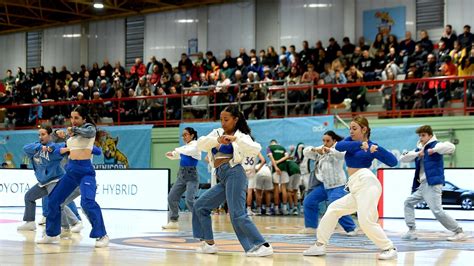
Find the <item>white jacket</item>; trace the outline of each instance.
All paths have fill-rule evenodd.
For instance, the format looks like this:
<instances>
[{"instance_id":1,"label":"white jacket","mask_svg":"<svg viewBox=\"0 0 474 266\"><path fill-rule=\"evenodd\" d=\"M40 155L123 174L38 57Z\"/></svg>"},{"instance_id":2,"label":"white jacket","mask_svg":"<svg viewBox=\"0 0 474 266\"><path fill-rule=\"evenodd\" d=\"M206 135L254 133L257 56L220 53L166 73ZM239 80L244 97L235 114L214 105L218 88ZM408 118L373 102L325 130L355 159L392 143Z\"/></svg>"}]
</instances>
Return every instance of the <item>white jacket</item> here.
<instances>
[{"instance_id":1,"label":"white jacket","mask_svg":"<svg viewBox=\"0 0 474 266\"><path fill-rule=\"evenodd\" d=\"M257 156L261 149L261 145L253 140L250 136L241 132L238 129L234 134L236 141L232 142L233 150L233 158L229 163L232 168L239 163L240 165L245 157L252 157ZM199 150L211 153L212 148L217 147L219 144L217 138L225 134L223 128L214 129L214 130L206 136L200 137L197 141L197 146ZM214 166L214 156L209 156L210 164Z\"/></svg>"},{"instance_id":2,"label":"white jacket","mask_svg":"<svg viewBox=\"0 0 474 266\"><path fill-rule=\"evenodd\" d=\"M201 152L198 148L196 140L193 140L188 143L180 147L176 148L175 149L172 153L173 156L167 156L169 159L174 160L179 160L180 158L180 154L186 155L191 157L197 160L201 160Z\"/></svg>"},{"instance_id":3,"label":"white jacket","mask_svg":"<svg viewBox=\"0 0 474 266\"><path fill-rule=\"evenodd\" d=\"M310 146L306 147L303 151L304 156L315 161L316 167L314 170L316 178L323 183L325 188L329 189L337 187L344 185L347 181L347 179L343 168L344 164L344 158L345 152L340 152L335 149L335 144L330 149L329 153L320 154L311 150L315 147ZM324 146L322 145L315 148L321 148Z\"/></svg>"},{"instance_id":4,"label":"white jacket","mask_svg":"<svg viewBox=\"0 0 474 266\"><path fill-rule=\"evenodd\" d=\"M415 160L419 155L420 152L424 150L424 147L428 144L432 142L437 141L437 139L435 135L433 135L431 139L424 145L422 145L418 140L417 144L417 148L420 149L418 152L414 150L407 152L404 153L400 156L399 161L402 162L411 162ZM449 142L439 142L434 146L433 151L440 154L450 154L454 153L455 149L455 145Z\"/></svg>"}]
</instances>

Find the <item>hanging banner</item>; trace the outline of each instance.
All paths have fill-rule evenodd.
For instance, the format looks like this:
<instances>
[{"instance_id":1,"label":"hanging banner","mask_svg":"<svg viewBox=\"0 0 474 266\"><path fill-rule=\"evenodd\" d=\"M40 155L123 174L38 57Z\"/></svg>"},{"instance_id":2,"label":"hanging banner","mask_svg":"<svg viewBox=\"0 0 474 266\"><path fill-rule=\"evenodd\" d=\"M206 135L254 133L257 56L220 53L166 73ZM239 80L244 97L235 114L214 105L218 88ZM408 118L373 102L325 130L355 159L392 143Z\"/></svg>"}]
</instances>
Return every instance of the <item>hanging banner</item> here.
<instances>
[{"instance_id":1,"label":"hanging banner","mask_svg":"<svg viewBox=\"0 0 474 266\"><path fill-rule=\"evenodd\" d=\"M151 138L151 132L152 126L148 125L141 125L139 126L115 126L105 127L99 126L95 145L101 148L103 152L101 156L94 156L93 161L96 169L114 169L137 168L150 168ZM2 159L2 168L20 168L22 164L25 166L31 167L28 159L23 151L24 145L38 141L38 130L17 130L13 131L0 131L0 155Z\"/></svg>"},{"instance_id":2,"label":"hanging banner","mask_svg":"<svg viewBox=\"0 0 474 266\"><path fill-rule=\"evenodd\" d=\"M370 43L374 41L377 34L380 33L386 38L389 35L393 34L400 40L404 38L406 29L406 6L400 6L398 7L388 8L384 8L369 10L365 10L363 13L363 31L365 39Z\"/></svg>"}]
</instances>

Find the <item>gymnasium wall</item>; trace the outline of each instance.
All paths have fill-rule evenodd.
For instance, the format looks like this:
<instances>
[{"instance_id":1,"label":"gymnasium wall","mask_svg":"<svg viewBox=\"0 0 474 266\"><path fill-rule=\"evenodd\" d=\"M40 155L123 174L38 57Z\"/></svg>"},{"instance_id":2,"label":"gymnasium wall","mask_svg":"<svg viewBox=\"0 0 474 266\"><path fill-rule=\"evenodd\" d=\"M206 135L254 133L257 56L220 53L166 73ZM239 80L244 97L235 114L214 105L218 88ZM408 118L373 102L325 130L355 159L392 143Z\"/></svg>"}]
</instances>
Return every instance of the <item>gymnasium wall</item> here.
<instances>
[{"instance_id":1,"label":"gymnasium wall","mask_svg":"<svg viewBox=\"0 0 474 266\"><path fill-rule=\"evenodd\" d=\"M218 57L222 57L226 48L231 49L233 56L237 55L239 47L262 49L271 45L277 48L281 45L294 44L300 51L302 40L308 40L312 47L317 40L322 40L325 47L330 37L335 37L341 44L343 36L348 36L354 43L363 31L362 20L363 11L368 9L402 6L407 6L406 21L407 30L416 31L416 22L415 1L405 0L332 0L321 0L317 1L307 0L242 0L235 2L189 9L170 11L145 15L145 47L143 56L146 63L151 55L162 57L166 56L171 63L176 63L181 53L188 52L188 40L198 38L198 51L212 50ZM88 22L43 30L43 41L42 64L49 70L52 65L59 67L66 64L70 70L77 71L81 64L91 65L97 61L101 66L103 58L108 58L112 63L118 60L124 64L125 50L125 18L112 20ZM26 44L25 33L0 35L0 77L3 77L6 69L15 69L17 65L26 68ZM472 18L467 13L474 4L473 0L446 1L445 23L451 23L458 32L464 24L474 24Z\"/></svg>"}]
</instances>

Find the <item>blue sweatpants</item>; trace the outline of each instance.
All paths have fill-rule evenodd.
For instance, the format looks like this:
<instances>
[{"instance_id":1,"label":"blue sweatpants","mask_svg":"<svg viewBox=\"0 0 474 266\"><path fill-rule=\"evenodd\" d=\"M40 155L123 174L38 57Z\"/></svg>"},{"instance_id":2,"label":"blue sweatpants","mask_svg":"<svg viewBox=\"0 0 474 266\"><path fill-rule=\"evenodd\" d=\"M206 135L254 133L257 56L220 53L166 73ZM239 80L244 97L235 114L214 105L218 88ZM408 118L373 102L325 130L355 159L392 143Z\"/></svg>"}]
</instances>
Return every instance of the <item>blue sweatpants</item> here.
<instances>
[{"instance_id":1,"label":"blue sweatpants","mask_svg":"<svg viewBox=\"0 0 474 266\"><path fill-rule=\"evenodd\" d=\"M96 192L96 187L95 172L91 160L70 160L66 167L66 173L61 179L49 196L49 202L48 207L49 211L46 222L46 234L49 236L56 236L60 234L61 230L61 208L60 206L71 193L79 186L81 193L81 206L89 219L92 226L92 230L90 234L90 238L99 238L105 236L106 232L100 207L95 200Z\"/></svg>"}]
</instances>

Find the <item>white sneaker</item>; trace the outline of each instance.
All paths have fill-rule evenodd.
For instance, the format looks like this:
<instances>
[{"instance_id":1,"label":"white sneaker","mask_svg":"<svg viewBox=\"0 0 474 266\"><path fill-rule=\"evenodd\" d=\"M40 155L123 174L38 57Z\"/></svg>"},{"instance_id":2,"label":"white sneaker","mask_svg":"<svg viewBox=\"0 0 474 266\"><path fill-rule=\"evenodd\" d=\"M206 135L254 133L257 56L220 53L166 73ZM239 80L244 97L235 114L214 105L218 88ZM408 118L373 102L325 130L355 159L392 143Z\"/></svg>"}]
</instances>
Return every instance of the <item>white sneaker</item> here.
<instances>
[{"instance_id":1,"label":"white sneaker","mask_svg":"<svg viewBox=\"0 0 474 266\"><path fill-rule=\"evenodd\" d=\"M447 238L448 241L466 241L468 238L468 236L462 232L457 232L459 233L455 233L454 235Z\"/></svg>"},{"instance_id":2,"label":"white sneaker","mask_svg":"<svg viewBox=\"0 0 474 266\"><path fill-rule=\"evenodd\" d=\"M287 214L288 216L288 210L286 208L282 208L281 213L281 214L286 216Z\"/></svg>"},{"instance_id":3,"label":"white sneaker","mask_svg":"<svg viewBox=\"0 0 474 266\"><path fill-rule=\"evenodd\" d=\"M248 216L254 216L255 214L251 209L251 207L247 207L247 212Z\"/></svg>"},{"instance_id":4,"label":"white sneaker","mask_svg":"<svg viewBox=\"0 0 474 266\"><path fill-rule=\"evenodd\" d=\"M42 225L41 226L46 224L46 217L44 216L43 215L41 219L38 223L38 225Z\"/></svg>"},{"instance_id":5,"label":"white sneaker","mask_svg":"<svg viewBox=\"0 0 474 266\"><path fill-rule=\"evenodd\" d=\"M38 244L54 244L59 242L59 236L49 237L51 236L43 235L43 237L35 242Z\"/></svg>"},{"instance_id":6,"label":"white sneaker","mask_svg":"<svg viewBox=\"0 0 474 266\"><path fill-rule=\"evenodd\" d=\"M83 228L84 228L82 222L83 221L79 221L74 225L72 226L71 231L73 233L80 233Z\"/></svg>"},{"instance_id":7,"label":"white sneaker","mask_svg":"<svg viewBox=\"0 0 474 266\"><path fill-rule=\"evenodd\" d=\"M262 209L261 208L257 208L256 212L255 213L256 216L258 216L262 215Z\"/></svg>"},{"instance_id":8,"label":"white sneaker","mask_svg":"<svg viewBox=\"0 0 474 266\"><path fill-rule=\"evenodd\" d=\"M101 248L106 247L109 245L109 237L106 235L102 237L96 239L95 247L97 248Z\"/></svg>"},{"instance_id":9,"label":"white sneaker","mask_svg":"<svg viewBox=\"0 0 474 266\"><path fill-rule=\"evenodd\" d=\"M293 207L292 214L296 216L300 214L299 213L298 208L295 207L294 209Z\"/></svg>"},{"instance_id":10,"label":"white sneaker","mask_svg":"<svg viewBox=\"0 0 474 266\"><path fill-rule=\"evenodd\" d=\"M62 228L61 230L60 237L62 239L70 239L72 236L71 229Z\"/></svg>"},{"instance_id":11,"label":"white sneaker","mask_svg":"<svg viewBox=\"0 0 474 266\"><path fill-rule=\"evenodd\" d=\"M415 230L409 230L408 232L404 234L401 238L403 240L417 240L418 238Z\"/></svg>"},{"instance_id":12,"label":"white sneaker","mask_svg":"<svg viewBox=\"0 0 474 266\"><path fill-rule=\"evenodd\" d=\"M268 247L262 245L256 249L252 251L247 252L246 255L246 256L251 257L262 257L269 256L273 254L273 249L271 245Z\"/></svg>"},{"instance_id":13,"label":"white sneaker","mask_svg":"<svg viewBox=\"0 0 474 266\"><path fill-rule=\"evenodd\" d=\"M346 233L347 236L352 237L357 236L358 229L356 227L353 231L347 232Z\"/></svg>"},{"instance_id":14,"label":"white sneaker","mask_svg":"<svg viewBox=\"0 0 474 266\"><path fill-rule=\"evenodd\" d=\"M26 222L23 224L17 227L17 230L22 231L35 231L36 229L36 225L34 221L30 222Z\"/></svg>"},{"instance_id":15,"label":"white sneaker","mask_svg":"<svg viewBox=\"0 0 474 266\"><path fill-rule=\"evenodd\" d=\"M196 249L196 252L199 253L209 254L213 254L217 253L218 250L217 249L216 244L212 245L209 245L207 242L203 241L202 242L201 246Z\"/></svg>"},{"instance_id":16,"label":"white sneaker","mask_svg":"<svg viewBox=\"0 0 474 266\"><path fill-rule=\"evenodd\" d=\"M170 221L169 223L161 227L164 229L177 229L179 228L179 224L176 220L176 222L174 221Z\"/></svg>"},{"instance_id":17,"label":"white sneaker","mask_svg":"<svg viewBox=\"0 0 474 266\"><path fill-rule=\"evenodd\" d=\"M397 258L397 249L395 248L391 248L387 250L384 250L379 254L378 259L381 260L392 260Z\"/></svg>"},{"instance_id":18,"label":"white sneaker","mask_svg":"<svg viewBox=\"0 0 474 266\"><path fill-rule=\"evenodd\" d=\"M306 256L321 256L326 254L326 245L318 243L316 243L308 249L303 252L303 255Z\"/></svg>"},{"instance_id":19,"label":"white sneaker","mask_svg":"<svg viewBox=\"0 0 474 266\"><path fill-rule=\"evenodd\" d=\"M315 228L305 227L305 228L299 231L298 233L301 234L308 234L315 235L317 233L317 229Z\"/></svg>"}]
</instances>

